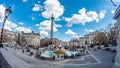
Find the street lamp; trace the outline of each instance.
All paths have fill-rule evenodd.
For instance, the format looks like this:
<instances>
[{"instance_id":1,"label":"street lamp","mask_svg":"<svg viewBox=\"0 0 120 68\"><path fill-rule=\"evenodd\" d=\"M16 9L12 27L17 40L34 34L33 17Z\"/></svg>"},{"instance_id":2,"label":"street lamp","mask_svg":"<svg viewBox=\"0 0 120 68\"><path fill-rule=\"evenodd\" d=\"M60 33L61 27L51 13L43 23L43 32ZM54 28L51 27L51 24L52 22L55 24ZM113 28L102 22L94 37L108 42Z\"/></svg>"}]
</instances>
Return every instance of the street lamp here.
<instances>
[{"instance_id":1,"label":"street lamp","mask_svg":"<svg viewBox=\"0 0 120 68\"><path fill-rule=\"evenodd\" d=\"M113 5L113 6L117 7L117 5L112 1L114 0L111 0L111 2Z\"/></svg>"},{"instance_id":2,"label":"street lamp","mask_svg":"<svg viewBox=\"0 0 120 68\"><path fill-rule=\"evenodd\" d=\"M10 13L12 13L11 8L10 6L8 9L5 9L5 14L3 24L1 31L1 38L0 43L0 47L3 47L3 43L2 45L3 39L3 32L5 23Z\"/></svg>"}]
</instances>

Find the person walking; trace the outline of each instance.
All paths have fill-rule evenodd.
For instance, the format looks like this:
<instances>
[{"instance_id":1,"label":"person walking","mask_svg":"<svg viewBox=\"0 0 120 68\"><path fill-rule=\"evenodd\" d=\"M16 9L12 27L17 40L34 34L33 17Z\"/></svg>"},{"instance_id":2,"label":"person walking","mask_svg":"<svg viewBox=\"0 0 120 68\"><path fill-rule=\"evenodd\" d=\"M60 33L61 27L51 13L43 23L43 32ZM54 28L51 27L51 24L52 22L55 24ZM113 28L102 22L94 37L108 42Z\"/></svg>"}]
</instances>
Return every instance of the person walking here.
<instances>
[{"instance_id":1,"label":"person walking","mask_svg":"<svg viewBox=\"0 0 120 68\"><path fill-rule=\"evenodd\" d=\"M89 50L87 45L85 45L85 53L88 54L89 54Z\"/></svg>"},{"instance_id":2,"label":"person walking","mask_svg":"<svg viewBox=\"0 0 120 68\"><path fill-rule=\"evenodd\" d=\"M22 49L22 53L24 53L24 49Z\"/></svg>"}]
</instances>

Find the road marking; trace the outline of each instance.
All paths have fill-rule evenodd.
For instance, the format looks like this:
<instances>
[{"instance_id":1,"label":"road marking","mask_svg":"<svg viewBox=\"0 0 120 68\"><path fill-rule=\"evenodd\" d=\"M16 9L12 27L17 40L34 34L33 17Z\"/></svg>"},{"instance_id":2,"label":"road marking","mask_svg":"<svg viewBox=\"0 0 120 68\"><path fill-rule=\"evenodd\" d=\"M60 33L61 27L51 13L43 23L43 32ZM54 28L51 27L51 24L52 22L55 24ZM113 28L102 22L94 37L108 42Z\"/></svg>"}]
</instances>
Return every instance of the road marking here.
<instances>
[{"instance_id":1,"label":"road marking","mask_svg":"<svg viewBox=\"0 0 120 68\"><path fill-rule=\"evenodd\" d=\"M101 61L92 54L90 55L99 63L103 63Z\"/></svg>"}]
</instances>

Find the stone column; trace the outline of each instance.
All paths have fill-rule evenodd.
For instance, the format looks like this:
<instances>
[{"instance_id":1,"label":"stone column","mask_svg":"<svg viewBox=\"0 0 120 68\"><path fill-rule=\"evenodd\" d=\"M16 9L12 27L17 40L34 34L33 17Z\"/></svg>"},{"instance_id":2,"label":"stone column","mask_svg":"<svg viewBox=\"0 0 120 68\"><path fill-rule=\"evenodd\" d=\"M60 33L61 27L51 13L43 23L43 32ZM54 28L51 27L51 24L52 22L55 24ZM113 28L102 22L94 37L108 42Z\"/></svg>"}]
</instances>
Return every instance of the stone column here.
<instances>
[{"instance_id":1,"label":"stone column","mask_svg":"<svg viewBox=\"0 0 120 68\"><path fill-rule=\"evenodd\" d=\"M52 43L53 46L53 29L54 25L53 27L54 23L53 24L54 20L54 17L52 13L51 22L51 38L50 36Z\"/></svg>"},{"instance_id":2,"label":"stone column","mask_svg":"<svg viewBox=\"0 0 120 68\"><path fill-rule=\"evenodd\" d=\"M119 30L119 35L117 41L117 50L115 60L115 64L114 68L120 68L120 6L116 9L114 19L117 21Z\"/></svg>"}]
</instances>

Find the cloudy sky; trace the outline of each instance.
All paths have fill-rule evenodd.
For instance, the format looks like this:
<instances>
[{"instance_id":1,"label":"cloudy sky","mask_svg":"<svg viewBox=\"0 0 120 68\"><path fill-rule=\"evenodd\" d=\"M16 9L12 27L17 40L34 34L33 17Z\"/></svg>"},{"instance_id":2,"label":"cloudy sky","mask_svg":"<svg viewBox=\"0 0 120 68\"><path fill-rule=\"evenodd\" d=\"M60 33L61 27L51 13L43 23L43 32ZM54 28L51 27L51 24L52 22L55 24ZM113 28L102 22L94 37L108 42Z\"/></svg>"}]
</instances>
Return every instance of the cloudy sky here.
<instances>
[{"instance_id":1,"label":"cloudy sky","mask_svg":"<svg viewBox=\"0 0 120 68\"><path fill-rule=\"evenodd\" d=\"M7 20L5 25L5 29L9 29L7 30L18 32L23 31L27 33L33 31L40 34L42 38L45 37L50 37L50 20L51 14L54 14L55 19L54 20L54 37L59 39L62 40L69 40L72 38L78 37L100 29L104 29L106 28L108 24L116 22L113 20L114 12L117 7L113 6L110 0L0 0L0 27L1 27L3 23L4 15L5 11L4 10L10 6L13 8L11 8L12 12ZM113 0L115 4L119 5L120 4L120 0Z\"/></svg>"}]
</instances>

